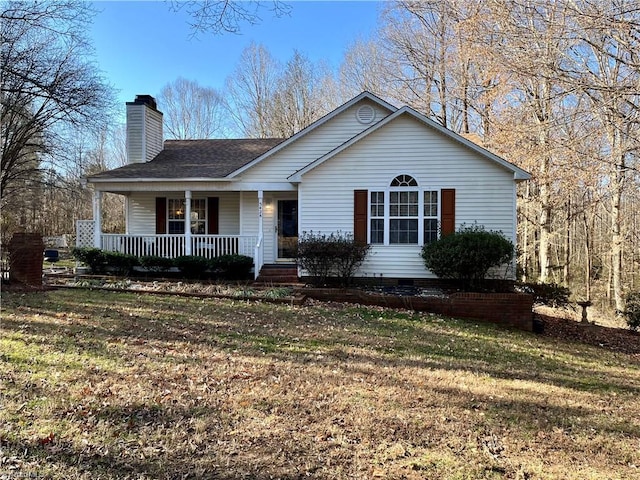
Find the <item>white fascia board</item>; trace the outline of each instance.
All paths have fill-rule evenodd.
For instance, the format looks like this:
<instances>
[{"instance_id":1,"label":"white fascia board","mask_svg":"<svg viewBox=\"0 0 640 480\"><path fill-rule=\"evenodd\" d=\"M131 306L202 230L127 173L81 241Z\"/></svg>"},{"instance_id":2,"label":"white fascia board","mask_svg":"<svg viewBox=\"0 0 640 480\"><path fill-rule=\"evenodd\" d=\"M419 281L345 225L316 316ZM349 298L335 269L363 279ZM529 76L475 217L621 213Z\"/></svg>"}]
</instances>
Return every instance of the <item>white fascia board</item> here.
<instances>
[{"instance_id":1,"label":"white fascia board","mask_svg":"<svg viewBox=\"0 0 640 480\"><path fill-rule=\"evenodd\" d=\"M332 111L302 130L290 137L255 159L229 174L229 177L235 177L279 151L315 129L329 121L355 104L366 98L371 101L392 112L398 111L396 107L374 95L365 91L339 107Z\"/></svg>"},{"instance_id":2,"label":"white fascia board","mask_svg":"<svg viewBox=\"0 0 640 480\"><path fill-rule=\"evenodd\" d=\"M116 193L124 193L145 191L149 192L156 191L183 191L187 190L198 191L256 191L260 190L267 191L297 191L297 184L290 182L244 182L240 181L228 182L205 182L199 181L195 182L189 179L182 179L178 183L177 181L153 182L102 182L94 184L95 190Z\"/></svg>"},{"instance_id":3,"label":"white fascia board","mask_svg":"<svg viewBox=\"0 0 640 480\"><path fill-rule=\"evenodd\" d=\"M100 183L138 183L143 182L147 183L168 182L233 182L237 181L236 179L226 178L227 177L219 178L202 177L170 178L147 178L143 177L131 178L103 178L87 177L87 182L95 184Z\"/></svg>"},{"instance_id":4,"label":"white fascia board","mask_svg":"<svg viewBox=\"0 0 640 480\"><path fill-rule=\"evenodd\" d=\"M269 191L273 192L278 191L298 191L297 185L291 182L239 182L233 184L234 190L249 191L257 191L261 190L266 192Z\"/></svg>"},{"instance_id":5,"label":"white fascia board","mask_svg":"<svg viewBox=\"0 0 640 480\"><path fill-rule=\"evenodd\" d=\"M338 147L312 162L292 175L287 179L292 182L301 182L303 175L367 136L373 132L383 127L401 115L406 114L410 115L427 126L483 156L514 173L514 180L519 181L527 180L532 177L529 173L454 132L442 126L411 108L412 107L405 106L386 117L382 120L349 140Z\"/></svg>"}]
</instances>

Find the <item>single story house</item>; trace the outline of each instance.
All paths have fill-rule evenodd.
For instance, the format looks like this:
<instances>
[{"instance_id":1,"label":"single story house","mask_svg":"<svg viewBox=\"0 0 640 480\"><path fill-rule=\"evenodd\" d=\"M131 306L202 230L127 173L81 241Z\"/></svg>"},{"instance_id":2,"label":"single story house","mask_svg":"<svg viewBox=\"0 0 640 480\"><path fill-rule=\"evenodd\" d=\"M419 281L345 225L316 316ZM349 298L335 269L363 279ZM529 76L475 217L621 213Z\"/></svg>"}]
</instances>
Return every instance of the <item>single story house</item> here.
<instances>
[{"instance_id":1,"label":"single story house","mask_svg":"<svg viewBox=\"0 0 640 480\"><path fill-rule=\"evenodd\" d=\"M362 93L289 138L173 140L162 141L162 116L152 96L140 95L127 104L127 165L90 176L87 180L94 188L94 220L78 221L77 244L138 255L159 255L163 256L198 255L211 257L227 253L238 253L254 257L256 277L265 265L295 262L295 247L301 232L352 234L356 240L371 243L370 253L357 276L391 279L435 278L425 267L419 253L423 244L466 224L478 223L492 230L499 230L516 243L516 184L531 177L529 173L438 124L408 106L398 108L368 92ZM101 231L101 192L119 193L125 197L126 233L106 234Z\"/></svg>"}]
</instances>

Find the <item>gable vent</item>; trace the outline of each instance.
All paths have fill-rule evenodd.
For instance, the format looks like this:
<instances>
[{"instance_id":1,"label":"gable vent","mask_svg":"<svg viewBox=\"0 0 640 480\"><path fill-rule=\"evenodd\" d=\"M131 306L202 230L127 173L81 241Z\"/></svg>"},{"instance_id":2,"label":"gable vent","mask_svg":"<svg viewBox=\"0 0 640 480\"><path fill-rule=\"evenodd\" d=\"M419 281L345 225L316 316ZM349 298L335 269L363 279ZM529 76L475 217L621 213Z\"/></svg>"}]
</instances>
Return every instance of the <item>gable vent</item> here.
<instances>
[{"instance_id":1,"label":"gable vent","mask_svg":"<svg viewBox=\"0 0 640 480\"><path fill-rule=\"evenodd\" d=\"M356 117L358 121L362 124L370 124L375 118L375 111L373 107L369 105L362 105L356 112Z\"/></svg>"}]
</instances>

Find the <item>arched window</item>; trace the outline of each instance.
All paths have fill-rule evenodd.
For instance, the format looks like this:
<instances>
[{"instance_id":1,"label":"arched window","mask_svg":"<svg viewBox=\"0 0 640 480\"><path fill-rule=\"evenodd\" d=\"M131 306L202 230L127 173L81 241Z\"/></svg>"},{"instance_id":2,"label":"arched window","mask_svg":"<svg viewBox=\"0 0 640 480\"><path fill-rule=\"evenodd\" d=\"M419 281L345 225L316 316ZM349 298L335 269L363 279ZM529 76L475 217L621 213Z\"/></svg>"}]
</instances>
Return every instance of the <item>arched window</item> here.
<instances>
[{"instance_id":1,"label":"arched window","mask_svg":"<svg viewBox=\"0 0 640 480\"><path fill-rule=\"evenodd\" d=\"M409 175L403 174L404 175L399 175L393 179L390 185L392 187L417 187L418 185L417 181L413 177Z\"/></svg>"},{"instance_id":2,"label":"arched window","mask_svg":"<svg viewBox=\"0 0 640 480\"><path fill-rule=\"evenodd\" d=\"M369 204L370 222L369 239L372 244L406 245L413 245L427 243L437 240L438 236L439 214L439 191L431 189L420 189L418 182L413 176L406 174L400 174L391 181L386 191L370 191Z\"/></svg>"},{"instance_id":3,"label":"arched window","mask_svg":"<svg viewBox=\"0 0 640 480\"><path fill-rule=\"evenodd\" d=\"M393 179L390 185L389 200L389 244L418 244L419 200L418 183L412 176L403 174L398 176Z\"/></svg>"}]
</instances>

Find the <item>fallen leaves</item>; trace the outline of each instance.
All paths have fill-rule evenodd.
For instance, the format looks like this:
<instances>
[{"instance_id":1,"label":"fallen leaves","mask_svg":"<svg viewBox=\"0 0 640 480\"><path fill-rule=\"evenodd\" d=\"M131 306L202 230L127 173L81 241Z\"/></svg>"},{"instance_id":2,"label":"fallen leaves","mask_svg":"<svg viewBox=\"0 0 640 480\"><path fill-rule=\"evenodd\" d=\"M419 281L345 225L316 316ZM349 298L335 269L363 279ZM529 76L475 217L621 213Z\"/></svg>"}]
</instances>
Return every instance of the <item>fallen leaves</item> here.
<instances>
[{"instance_id":1,"label":"fallen leaves","mask_svg":"<svg viewBox=\"0 0 640 480\"><path fill-rule=\"evenodd\" d=\"M624 389L614 389L616 409L612 407L612 387L638 385L639 373L605 351L595 373L590 354L534 336L433 317L355 306L317 304L296 307L96 292L79 293L54 292L32 299L37 305L6 306L13 321L4 325L1 392L7 408L0 409L0 438L7 457L29 463L39 459L51 478L78 478L97 472L107 478L206 478L220 472L235 478L477 478L505 477L526 478L564 478L572 457L591 451L596 459L587 466L595 473L612 473L623 479L639 462L633 437L640 429L631 412L637 412L638 400ZM599 380L591 384L569 378L578 374ZM540 363L530 375L524 365L533 358ZM73 313L59 315L61 307ZM613 459L624 458L622 467Z\"/></svg>"}]
</instances>

